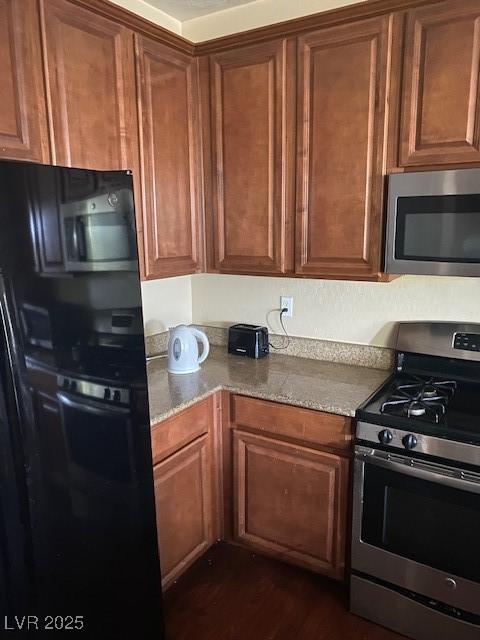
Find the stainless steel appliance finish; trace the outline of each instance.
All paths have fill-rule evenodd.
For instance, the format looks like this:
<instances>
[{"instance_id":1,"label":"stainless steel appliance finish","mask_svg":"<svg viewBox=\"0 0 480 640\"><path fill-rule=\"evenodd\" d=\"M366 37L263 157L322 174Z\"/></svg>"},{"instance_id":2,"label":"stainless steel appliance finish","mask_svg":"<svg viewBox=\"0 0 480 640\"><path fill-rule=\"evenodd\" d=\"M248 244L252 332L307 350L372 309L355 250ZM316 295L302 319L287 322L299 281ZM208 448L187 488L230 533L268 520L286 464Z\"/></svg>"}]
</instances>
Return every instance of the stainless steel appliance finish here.
<instances>
[{"instance_id":1,"label":"stainless steel appliance finish","mask_svg":"<svg viewBox=\"0 0 480 640\"><path fill-rule=\"evenodd\" d=\"M352 612L389 628L399 633L418 640L478 640L479 632L476 625L465 622L458 624L457 620L433 609L400 593L395 592L384 586L370 581L358 576L351 576L351 599L350 608Z\"/></svg>"},{"instance_id":2,"label":"stainless steel appliance finish","mask_svg":"<svg viewBox=\"0 0 480 640\"><path fill-rule=\"evenodd\" d=\"M144 329L141 308L132 308L111 309L101 310L96 310L91 317L91 323L93 331L98 334L109 334L113 336L143 336Z\"/></svg>"},{"instance_id":3,"label":"stainless steel appliance finish","mask_svg":"<svg viewBox=\"0 0 480 640\"><path fill-rule=\"evenodd\" d=\"M362 530L364 491L364 478L366 465L373 465L422 480L467 491L478 495L480 501L480 473L472 474L467 478L457 469L444 465L428 463L405 456L392 455L364 447L355 447L354 495L352 549L352 566L358 571L395 585L421 594L462 610L475 614L480 616L480 584L450 573L444 572L389 552L367 543L362 538Z\"/></svg>"},{"instance_id":4,"label":"stainless steel appliance finish","mask_svg":"<svg viewBox=\"0 0 480 640\"><path fill-rule=\"evenodd\" d=\"M59 205L62 223L62 233L67 271L87 271L136 270L136 245L132 242L134 223L133 193L130 189L123 188L116 191L107 192L77 201L69 202Z\"/></svg>"},{"instance_id":5,"label":"stainless steel appliance finish","mask_svg":"<svg viewBox=\"0 0 480 640\"><path fill-rule=\"evenodd\" d=\"M480 361L480 341L470 343L462 336L480 335L480 323L432 322L428 323L416 322L399 323L397 334L395 348L397 352L407 352L473 361ZM478 347L478 351L473 350L473 347Z\"/></svg>"},{"instance_id":6,"label":"stainless steel appliance finish","mask_svg":"<svg viewBox=\"0 0 480 640\"><path fill-rule=\"evenodd\" d=\"M424 454L429 456L441 458L472 465L480 466L480 447L475 445L462 442L458 442L425 434L421 434L415 433L416 443L414 449L416 453ZM411 433L411 431L377 425L359 421L356 427L356 438L362 441L371 442L373 447L377 446L385 436L389 439L389 447L396 449L401 453L405 453L405 446L404 441Z\"/></svg>"},{"instance_id":7,"label":"stainless steel appliance finish","mask_svg":"<svg viewBox=\"0 0 480 640\"><path fill-rule=\"evenodd\" d=\"M478 202L480 191L480 169L473 169L403 173L389 176L385 260L385 269L386 273L464 276L480 276L480 209ZM401 235L401 229L408 235L408 229L400 209L400 202L409 202L410 222L416 217L416 221L410 232L411 255L404 255L403 251L407 249L407 236ZM464 200L467 196L472 196L469 203Z\"/></svg>"},{"instance_id":8,"label":"stainless steel appliance finish","mask_svg":"<svg viewBox=\"0 0 480 640\"><path fill-rule=\"evenodd\" d=\"M480 533L480 324L442 323L400 323L396 335L395 371L392 377L357 410L352 531L352 554L351 611L418 640L434 640L441 638L471 640L480 638L480 565L477 561Z\"/></svg>"}]
</instances>

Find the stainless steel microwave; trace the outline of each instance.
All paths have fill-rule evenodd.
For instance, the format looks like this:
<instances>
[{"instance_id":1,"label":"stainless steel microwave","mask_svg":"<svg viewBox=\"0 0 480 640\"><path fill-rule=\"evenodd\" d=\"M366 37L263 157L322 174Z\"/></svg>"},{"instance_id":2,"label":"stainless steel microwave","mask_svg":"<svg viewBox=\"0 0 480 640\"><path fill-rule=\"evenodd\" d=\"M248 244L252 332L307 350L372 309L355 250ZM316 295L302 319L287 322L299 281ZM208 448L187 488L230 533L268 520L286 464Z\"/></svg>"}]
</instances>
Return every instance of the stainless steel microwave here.
<instances>
[{"instance_id":1,"label":"stainless steel microwave","mask_svg":"<svg viewBox=\"0 0 480 640\"><path fill-rule=\"evenodd\" d=\"M127 187L116 190L107 191L91 197L61 204L60 210L66 269L70 271L137 270L137 260L133 196L132 190Z\"/></svg>"},{"instance_id":2,"label":"stainless steel microwave","mask_svg":"<svg viewBox=\"0 0 480 640\"><path fill-rule=\"evenodd\" d=\"M480 169L462 169L460 170L436 171L396 174L389 177L386 240L385 269L387 273L400 274L417 274L463 276L480 276Z\"/></svg>"}]
</instances>

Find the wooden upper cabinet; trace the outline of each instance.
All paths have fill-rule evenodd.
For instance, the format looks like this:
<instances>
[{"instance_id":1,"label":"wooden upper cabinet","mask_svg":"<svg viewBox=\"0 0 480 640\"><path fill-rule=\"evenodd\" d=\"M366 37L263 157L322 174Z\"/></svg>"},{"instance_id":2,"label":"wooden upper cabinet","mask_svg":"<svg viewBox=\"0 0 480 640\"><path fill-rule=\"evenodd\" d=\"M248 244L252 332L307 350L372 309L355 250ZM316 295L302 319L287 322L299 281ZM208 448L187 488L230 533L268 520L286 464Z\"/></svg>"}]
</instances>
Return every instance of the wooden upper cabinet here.
<instances>
[{"instance_id":1,"label":"wooden upper cabinet","mask_svg":"<svg viewBox=\"0 0 480 640\"><path fill-rule=\"evenodd\" d=\"M407 22L403 99L401 125L400 164L405 166L414 165L438 165L456 163L480 162L480 3L476 0L451 0L441 4L413 10L408 13Z\"/></svg>"},{"instance_id":2,"label":"wooden upper cabinet","mask_svg":"<svg viewBox=\"0 0 480 640\"><path fill-rule=\"evenodd\" d=\"M0 0L0 75L2 84L0 118L0 158L49 162L48 135L41 57L38 6L35 0Z\"/></svg>"},{"instance_id":3,"label":"wooden upper cabinet","mask_svg":"<svg viewBox=\"0 0 480 640\"><path fill-rule=\"evenodd\" d=\"M390 15L314 32L299 38L297 213L296 236L296 272L301 275L338 278L377 279L381 266L381 251L383 187L384 138L387 68L390 46Z\"/></svg>"},{"instance_id":4,"label":"wooden upper cabinet","mask_svg":"<svg viewBox=\"0 0 480 640\"><path fill-rule=\"evenodd\" d=\"M101 170L136 169L132 143L136 133L133 34L128 29L97 14L64 0L41 0L43 31L43 42L47 84L47 95L51 121L52 156L55 164Z\"/></svg>"},{"instance_id":5,"label":"wooden upper cabinet","mask_svg":"<svg viewBox=\"0 0 480 640\"><path fill-rule=\"evenodd\" d=\"M144 37L136 36L137 81L140 122L142 185L144 220L146 278L154 278L198 272L203 268L203 204L198 61L194 58Z\"/></svg>"},{"instance_id":6,"label":"wooden upper cabinet","mask_svg":"<svg viewBox=\"0 0 480 640\"><path fill-rule=\"evenodd\" d=\"M212 243L214 255L213 266L216 270L240 273L284 273L292 270L292 216L294 205L294 80L295 76L294 53L295 44L290 40L283 39L216 54L211 57L211 87L214 214Z\"/></svg>"}]
</instances>

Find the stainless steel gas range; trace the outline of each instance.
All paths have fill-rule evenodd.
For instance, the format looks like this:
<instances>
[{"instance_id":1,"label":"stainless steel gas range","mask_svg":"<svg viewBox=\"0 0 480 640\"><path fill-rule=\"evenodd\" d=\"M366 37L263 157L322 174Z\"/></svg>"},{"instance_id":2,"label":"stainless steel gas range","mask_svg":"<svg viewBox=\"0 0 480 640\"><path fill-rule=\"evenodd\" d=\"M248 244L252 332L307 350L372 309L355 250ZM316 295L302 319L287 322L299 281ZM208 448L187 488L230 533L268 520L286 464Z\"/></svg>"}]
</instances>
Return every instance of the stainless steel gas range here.
<instances>
[{"instance_id":1,"label":"stainless steel gas range","mask_svg":"<svg viewBox=\"0 0 480 640\"><path fill-rule=\"evenodd\" d=\"M417 640L480 640L480 324L428 323L400 323L397 333L394 375L357 411L352 546L351 611Z\"/></svg>"}]
</instances>

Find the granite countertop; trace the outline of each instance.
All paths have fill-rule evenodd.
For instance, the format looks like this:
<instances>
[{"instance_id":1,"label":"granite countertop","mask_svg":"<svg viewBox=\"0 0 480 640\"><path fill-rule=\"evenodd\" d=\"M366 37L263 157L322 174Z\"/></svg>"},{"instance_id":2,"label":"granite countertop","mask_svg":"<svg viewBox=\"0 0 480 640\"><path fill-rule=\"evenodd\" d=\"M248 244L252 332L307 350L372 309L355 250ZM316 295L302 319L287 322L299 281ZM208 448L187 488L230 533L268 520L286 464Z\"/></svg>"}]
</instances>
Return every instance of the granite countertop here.
<instances>
[{"instance_id":1,"label":"granite countertop","mask_svg":"<svg viewBox=\"0 0 480 640\"><path fill-rule=\"evenodd\" d=\"M249 396L347 416L354 416L356 408L370 396L390 375L389 371L358 366L273 354L259 360L229 355L224 347L211 347L210 354L200 371L192 374L172 375L167 372L167 359L163 357L151 359L147 364L151 426L221 389Z\"/></svg>"}]
</instances>

